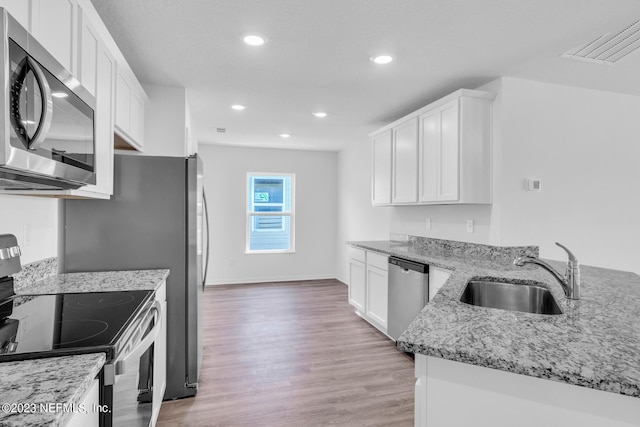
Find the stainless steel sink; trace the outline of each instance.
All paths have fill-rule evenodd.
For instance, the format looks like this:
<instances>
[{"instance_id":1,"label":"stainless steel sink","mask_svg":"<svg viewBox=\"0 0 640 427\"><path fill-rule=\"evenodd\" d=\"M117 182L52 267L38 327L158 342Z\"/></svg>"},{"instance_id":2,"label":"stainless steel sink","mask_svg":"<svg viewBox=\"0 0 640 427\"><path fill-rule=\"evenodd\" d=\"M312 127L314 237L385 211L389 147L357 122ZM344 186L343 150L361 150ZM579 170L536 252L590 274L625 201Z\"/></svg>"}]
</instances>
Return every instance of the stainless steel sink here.
<instances>
[{"instance_id":1,"label":"stainless steel sink","mask_svg":"<svg viewBox=\"0 0 640 427\"><path fill-rule=\"evenodd\" d=\"M471 305L532 313L552 315L562 314L561 310L550 291L540 286L524 284L508 283L486 280L470 280L463 292L460 301Z\"/></svg>"}]
</instances>

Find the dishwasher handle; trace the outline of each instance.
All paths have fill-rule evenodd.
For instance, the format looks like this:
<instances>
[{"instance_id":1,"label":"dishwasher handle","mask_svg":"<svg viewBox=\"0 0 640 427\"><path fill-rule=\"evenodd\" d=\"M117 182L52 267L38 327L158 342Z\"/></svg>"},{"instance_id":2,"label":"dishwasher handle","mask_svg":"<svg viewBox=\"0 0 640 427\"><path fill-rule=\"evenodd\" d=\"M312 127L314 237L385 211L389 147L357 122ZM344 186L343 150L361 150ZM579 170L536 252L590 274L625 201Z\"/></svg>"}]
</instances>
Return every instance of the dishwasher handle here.
<instances>
[{"instance_id":1,"label":"dishwasher handle","mask_svg":"<svg viewBox=\"0 0 640 427\"><path fill-rule=\"evenodd\" d=\"M424 274L428 274L428 265L418 262L410 260L400 258L391 256L393 257L389 257L389 264L394 265L408 272L409 270Z\"/></svg>"}]
</instances>

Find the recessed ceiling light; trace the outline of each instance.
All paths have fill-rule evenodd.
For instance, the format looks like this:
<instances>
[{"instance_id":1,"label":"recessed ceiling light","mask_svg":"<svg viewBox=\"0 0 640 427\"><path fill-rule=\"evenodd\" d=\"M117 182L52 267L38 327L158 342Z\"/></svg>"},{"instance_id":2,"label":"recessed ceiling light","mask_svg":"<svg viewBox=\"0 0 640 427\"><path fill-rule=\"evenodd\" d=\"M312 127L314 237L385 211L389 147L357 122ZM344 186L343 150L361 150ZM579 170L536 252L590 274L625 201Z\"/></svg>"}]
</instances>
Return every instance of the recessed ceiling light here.
<instances>
[{"instance_id":1,"label":"recessed ceiling light","mask_svg":"<svg viewBox=\"0 0 640 427\"><path fill-rule=\"evenodd\" d=\"M64 98L68 97L68 94L64 92L53 92L50 94L54 97L59 98Z\"/></svg>"},{"instance_id":2,"label":"recessed ceiling light","mask_svg":"<svg viewBox=\"0 0 640 427\"><path fill-rule=\"evenodd\" d=\"M387 64L388 64L393 61L393 57L389 55L380 55L372 57L369 59L376 64L382 65Z\"/></svg>"},{"instance_id":3,"label":"recessed ceiling light","mask_svg":"<svg viewBox=\"0 0 640 427\"><path fill-rule=\"evenodd\" d=\"M243 38L244 43L251 46L261 46L265 44L266 43L266 39L262 36L254 33L250 34L246 34Z\"/></svg>"},{"instance_id":4,"label":"recessed ceiling light","mask_svg":"<svg viewBox=\"0 0 640 427\"><path fill-rule=\"evenodd\" d=\"M282 133L281 135L280 133L280 137L284 138L288 138L292 135L286 133Z\"/></svg>"},{"instance_id":5,"label":"recessed ceiling light","mask_svg":"<svg viewBox=\"0 0 640 427\"><path fill-rule=\"evenodd\" d=\"M232 105L231 108L238 111L244 110L246 107L244 105L236 104L234 105Z\"/></svg>"},{"instance_id":6,"label":"recessed ceiling light","mask_svg":"<svg viewBox=\"0 0 640 427\"><path fill-rule=\"evenodd\" d=\"M323 118L327 116L327 113L323 112L314 112L313 114L314 116L319 118Z\"/></svg>"}]
</instances>

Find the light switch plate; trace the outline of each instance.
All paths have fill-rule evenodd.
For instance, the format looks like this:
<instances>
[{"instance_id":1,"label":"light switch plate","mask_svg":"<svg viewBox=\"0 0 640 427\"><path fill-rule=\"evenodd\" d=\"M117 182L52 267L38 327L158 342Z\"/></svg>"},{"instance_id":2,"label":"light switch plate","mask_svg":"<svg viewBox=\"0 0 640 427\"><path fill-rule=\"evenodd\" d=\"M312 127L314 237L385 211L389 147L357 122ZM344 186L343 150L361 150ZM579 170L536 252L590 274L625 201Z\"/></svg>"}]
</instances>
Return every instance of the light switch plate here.
<instances>
[{"instance_id":1,"label":"light switch plate","mask_svg":"<svg viewBox=\"0 0 640 427\"><path fill-rule=\"evenodd\" d=\"M425 226L427 230L430 230L431 228L431 218L426 218L425 222Z\"/></svg>"}]
</instances>

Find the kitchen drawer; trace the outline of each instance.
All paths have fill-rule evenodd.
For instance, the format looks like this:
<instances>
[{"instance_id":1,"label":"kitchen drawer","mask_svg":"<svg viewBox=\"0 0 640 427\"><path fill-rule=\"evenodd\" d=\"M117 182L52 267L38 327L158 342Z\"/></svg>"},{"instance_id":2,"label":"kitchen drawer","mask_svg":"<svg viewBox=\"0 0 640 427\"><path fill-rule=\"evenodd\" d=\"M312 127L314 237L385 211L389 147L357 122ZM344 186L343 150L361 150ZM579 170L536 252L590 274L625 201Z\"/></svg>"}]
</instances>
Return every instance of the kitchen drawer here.
<instances>
[{"instance_id":1,"label":"kitchen drawer","mask_svg":"<svg viewBox=\"0 0 640 427\"><path fill-rule=\"evenodd\" d=\"M385 271L389 270L388 269L388 256L374 252L368 251L367 254L367 265L376 267Z\"/></svg>"},{"instance_id":2,"label":"kitchen drawer","mask_svg":"<svg viewBox=\"0 0 640 427\"><path fill-rule=\"evenodd\" d=\"M354 247L349 247L349 258L355 260L362 262L366 262L366 254L365 250L356 248Z\"/></svg>"}]
</instances>

